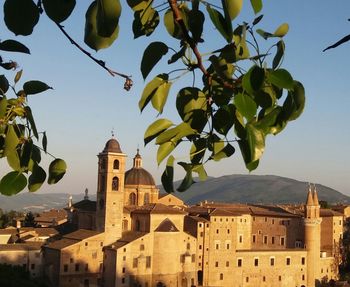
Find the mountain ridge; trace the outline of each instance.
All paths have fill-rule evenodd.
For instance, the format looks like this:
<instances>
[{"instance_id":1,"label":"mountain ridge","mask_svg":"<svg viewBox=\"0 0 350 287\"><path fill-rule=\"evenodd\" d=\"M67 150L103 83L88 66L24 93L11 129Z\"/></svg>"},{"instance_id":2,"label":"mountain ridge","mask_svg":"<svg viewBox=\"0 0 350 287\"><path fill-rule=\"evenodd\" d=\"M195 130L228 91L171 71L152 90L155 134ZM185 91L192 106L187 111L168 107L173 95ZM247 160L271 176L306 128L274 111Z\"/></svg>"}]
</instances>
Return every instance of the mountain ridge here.
<instances>
[{"instance_id":1,"label":"mountain ridge","mask_svg":"<svg viewBox=\"0 0 350 287\"><path fill-rule=\"evenodd\" d=\"M226 175L219 177L210 177L206 181L195 183L187 192L175 192L174 195L179 197L188 204L195 204L201 201L231 202L244 203L276 204L297 203L304 203L306 198L308 183L290 178L274 175L247 175L235 174L233 175ZM0 209L5 210L31 211L38 212L54 208L62 208L67 206L69 193L32 193L28 192L9 197L0 195ZM350 197L347 196L329 187L320 184L316 184L319 199L334 204L339 203L350 204ZM84 193L80 194L72 194L73 202L78 202L84 198ZM96 194L89 194L89 199L96 200ZM177 181L174 186L179 186L180 181ZM164 192L161 186L161 192Z\"/></svg>"}]
</instances>

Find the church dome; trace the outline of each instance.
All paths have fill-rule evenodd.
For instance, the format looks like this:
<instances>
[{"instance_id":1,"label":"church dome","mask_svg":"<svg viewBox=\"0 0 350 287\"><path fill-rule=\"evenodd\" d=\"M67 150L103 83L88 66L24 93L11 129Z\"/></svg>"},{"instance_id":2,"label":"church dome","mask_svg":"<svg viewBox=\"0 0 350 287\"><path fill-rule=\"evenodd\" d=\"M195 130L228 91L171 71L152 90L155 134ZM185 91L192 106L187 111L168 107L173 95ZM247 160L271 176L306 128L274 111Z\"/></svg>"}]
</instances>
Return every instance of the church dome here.
<instances>
[{"instance_id":1,"label":"church dome","mask_svg":"<svg viewBox=\"0 0 350 287\"><path fill-rule=\"evenodd\" d=\"M111 139L106 142L106 143L105 147L103 151L104 153L111 152L118 153L122 153L119 142L114 138Z\"/></svg>"},{"instance_id":2,"label":"church dome","mask_svg":"<svg viewBox=\"0 0 350 287\"><path fill-rule=\"evenodd\" d=\"M137 151L137 153L134 158L134 164L132 169L128 170L125 174L125 185L148 185L155 186L155 182L154 179L150 173L143 168L142 167L142 159L139 153L139 151Z\"/></svg>"}]
</instances>

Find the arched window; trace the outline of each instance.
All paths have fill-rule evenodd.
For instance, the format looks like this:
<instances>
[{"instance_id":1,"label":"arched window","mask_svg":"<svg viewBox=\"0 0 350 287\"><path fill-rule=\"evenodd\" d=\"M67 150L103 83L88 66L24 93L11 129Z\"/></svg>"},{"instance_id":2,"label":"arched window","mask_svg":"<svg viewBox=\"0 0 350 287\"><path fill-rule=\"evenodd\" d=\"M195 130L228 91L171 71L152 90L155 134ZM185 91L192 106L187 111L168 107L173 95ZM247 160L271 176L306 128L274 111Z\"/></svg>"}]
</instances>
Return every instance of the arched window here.
<instances>
[{"instance_id":1,"label":"arched window","mask_svg":"<svg viewBox=\"0 0 350 287\"><path fill-rule=\"evenodd\" d=\"M114 160L113 167L113 169L119 169L119 160L115 159L117 160Z\"/></svg>"},{"instance_id":2,"label":"arched window","mask_svg":"<svg viewBox=\"0 0 350 287\"><path fill-rule=\"evenodd\" d=\"M136 194L135 193L131 193L129 196L129 205L136 205Z\"/></svg>"},{"instance_id":3,"label":"arched window","mask_svg":"<svg viewBox=\"0 0 350 287\"><path fill-rule=\"evenodd\" d=\"M112 181L112 190L114 191L118 191L119 189L119 181L118 177L114 177Z\"/></svg>"},{"instance_id":4,"label":"arched window","mask_svg":"<svg viewBox=\"0 0 350 287\"><path fill-rule=\"evenodd\" d=\"M149 202L149 194L147 193L145 194L144 195L144 204L149 204L150 200Z\"/></svg>"}]
</instances>

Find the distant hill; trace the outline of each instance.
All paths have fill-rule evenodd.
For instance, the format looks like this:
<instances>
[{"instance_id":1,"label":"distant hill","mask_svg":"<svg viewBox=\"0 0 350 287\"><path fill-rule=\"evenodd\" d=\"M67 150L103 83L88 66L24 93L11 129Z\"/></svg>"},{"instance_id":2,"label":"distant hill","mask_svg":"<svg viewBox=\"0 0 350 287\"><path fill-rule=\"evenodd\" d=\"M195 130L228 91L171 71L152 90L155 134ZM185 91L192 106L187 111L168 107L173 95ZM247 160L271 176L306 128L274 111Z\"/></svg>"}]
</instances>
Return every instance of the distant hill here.
<instances>
[{"instance_id":1,"label":"distant hill","mask_svg":"<svg viewBox=\"0 0 350 287\"><path fill-rule=\"evenodd\" d=\"M223 202L258 203L270 204L271 203L303 203L306 199L307 183L288 178L270 175L263 176L259 175L229 175L216 178L209 178L204 182L199 182L193 185L190 190L182 193L176 192L175 195L179 197L189 204L194 204L205 200ZM67 206L69 194L65 193L35 193L23 192L11 197L0 196L0 208L4 210L22 210L41 211L53 208L61 208ZM332 203L346 203L350 204L350 197L328 187L316 183L319 199ZM73 195L73 202L77 202L83 199L84 194ZM90 200L96 200L96 194L89 194Z\"/></svg>"},{"instance_id":2,"label":"distant hill","mask_svg":"<svg viewBox=\"0 0 350 287\"><path fill-rule=\"evenodd\" d=\"M271 175L229 175L215 178L210 178L203 182L198 182L193 185L190 190L182 193L178 192L174 194L189 204L194 204L204 200L226 202L253 203L262 203L266 204L275 203L302 203L306 201L306 192L308 187L308 183L295 180L289 178ZM329 203L350 203L350 197L324 185L316 184L319 200L323 200Z\"/></svg>"}]
</instances>

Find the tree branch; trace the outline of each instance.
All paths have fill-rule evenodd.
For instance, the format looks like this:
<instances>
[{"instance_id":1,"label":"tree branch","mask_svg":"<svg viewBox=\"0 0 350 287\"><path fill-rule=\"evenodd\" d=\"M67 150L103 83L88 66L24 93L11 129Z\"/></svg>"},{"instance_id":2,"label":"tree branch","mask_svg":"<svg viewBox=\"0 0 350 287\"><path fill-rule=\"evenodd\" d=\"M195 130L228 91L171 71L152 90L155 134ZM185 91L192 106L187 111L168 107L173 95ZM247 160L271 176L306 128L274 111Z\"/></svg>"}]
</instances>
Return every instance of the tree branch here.
<instances>
[{"instance_id":1,"label":"tree branch","mask_svg":"<svg viewBox=\"0 0 350 287\"><path fill-rule=\"evenodd\" d=\"M107 67L105 62L96 58L83 48L67 33L62 25L58 23L55 23L60 30L71 43L72 44L76 47L83 53L104 69L112 76L119 76L125 79L124 89L128 91L129 91L132 86L133 83L130 76L127 75L113 70Z\"/></svg>"}]
</instances>

